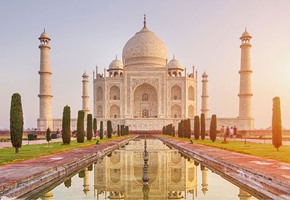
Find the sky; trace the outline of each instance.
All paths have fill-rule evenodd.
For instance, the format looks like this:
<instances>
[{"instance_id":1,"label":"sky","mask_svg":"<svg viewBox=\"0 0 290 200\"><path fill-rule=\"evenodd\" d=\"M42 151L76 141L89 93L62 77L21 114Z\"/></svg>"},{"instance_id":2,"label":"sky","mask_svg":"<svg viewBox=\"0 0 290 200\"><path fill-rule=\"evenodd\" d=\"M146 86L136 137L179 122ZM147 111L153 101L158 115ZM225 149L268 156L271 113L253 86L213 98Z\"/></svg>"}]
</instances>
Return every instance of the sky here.
<instances>
[{"instance_id":1,"label":"sky","mask_svg":"<svg viewBox=\"0 0 290 200\"><path fill-rule=\"evenodd\" d=\"M84 1L72 0L52 0L48 1L40 0L32 0L28 1L13 0L11 1L0 1L0 129L9 129L9 116L12 93L21 93L24 116L24 128L31 128L36 127L39 114L39 75L40 55L38 38L45 28L51 39L51 47L50 56L52 76L51 76L53 99L53 118L62 118L63 107L68 104L71 108L72 116L76 118L77 111L81 109L82 83L82 75L86 70L90 77L90 109L93 110L92 72L97 65L102 72L115 59L116 53L121 60L123 47L130 38L143 27L143 14L147 15L147 27L161 38L167 46L170 60L174 55L190 73L194 64L198 72L198 114L200 114L201 94L201 75L205 70L209 76L209 114L216 114L220 117L237 117L239 102L238 96L239 90L240 48L240 37L246 27L252 36L251 61L252 66L253 114L256 129L268 128L271 124L273 97L279 96L281 101L282 125L290 130L290 0L207 0L203 1L171 0L149 0L145 1L127 0L116 0L104 1L88 0Z\"/></svg>"}]
</instances>

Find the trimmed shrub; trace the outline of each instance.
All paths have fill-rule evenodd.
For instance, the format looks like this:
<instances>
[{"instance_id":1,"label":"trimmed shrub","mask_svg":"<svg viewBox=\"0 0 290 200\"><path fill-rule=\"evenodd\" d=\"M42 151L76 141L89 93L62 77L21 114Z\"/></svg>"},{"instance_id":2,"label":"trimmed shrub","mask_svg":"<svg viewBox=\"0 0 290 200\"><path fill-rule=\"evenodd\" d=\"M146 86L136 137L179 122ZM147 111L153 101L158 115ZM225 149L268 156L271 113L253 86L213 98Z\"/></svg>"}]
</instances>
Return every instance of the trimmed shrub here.
<instances>
[{"instance_id":1,"label":"trimmed shrub","mask_svg":"<svg viewBox=\"0 0 290 200\"><path fill-rule=\"evenodd\" d=\"M15 149L15 153L18 153L19 151L19 147L20 149L22 145L23 131L23 123L24 125L23 118L23 112L22 107L21 98L20 94L16 93L15 92L12 96L11 100L10 115L10 137L12 145Z\"/></svg>"},{"instance_id":2,"label":"trimmed shrub","mask_svg":"<svg viewBox=\"0 0 290 200\"><path fill-rule=\"evenodd\" d=\"M63 144L70 144L71 140L71 131L70 127L71 119L71 113L70 108L67 104L67 106L65 106L63 110L62 127L62 138Z\"/></svg>"},{"instance_id":3,"label":"trimmed shrub","mask_svg":"<svg viewBox=\"0 0 290 200\"><path fill-rule=\"evenodd\" d=\"M190 139L191 137L191 123L189 117L186 121L186 125L187 129L186 127L187 131L187 138Z\"/></svg>"},{"instance_id":4,"label":"trimmed shrub","mask_svg":"<svg viewBox=\"0 0 290 200\"><path fill-rule=\"evenodd\" d=\"M205 116L202 112L201 117L201 133L200 131L201 135L201 139L204 140L205 138L205 130L206 132L205 127L206 127L205 124Z\"/></svg>"},{"instance_id":5,"label":"trimmed shrub","mask_svg":"<svg viewBox=\"0 0 290 200\"><path fill-rule=\"evenodd\" d=\"M100 128L99 135L100 139L103 139L103 121L101 121L100 124Z\"/></svg>"},{"instance_id":6,"label":"trimmed shrub","mask_svg":"<svg viewBox=\"0 0 290 200\"><path fill-rule=\"evenodd\" d=\"M277 150L278 151L280 146L282 146L282 129L281 114L280 103L280 99L279 97L275 97L273 98L272 123L272 143Z\"/></svg>"},{"instance_id":7,"label":"trimmed shrub","mask_svg":"<svg viewBox=\"0 0 290 200\"><path fill-rule=\"evenodd\" d=\"M47 128L46 135L46 141L49 143L51 140L51 132L49 128Z\"/></svg>"},{"instance_id":8,"label":"trimmed shrub","mask_svg":"<svg viewBox=\"0 0 290 200\"><path fill-rule=\"evenodd\" d=\"M185 136L185 121L183 120L181 120L181 133L180 131L181 136L179 137L184 138Z\"/></svg>"},{"instance_id":9,"label":"trimmed shrub","mask_svg":"<svg viewBox=\"0 0 290 200\"><path fill-rule=\"evenodd\" d=\"M200 125L199 116L198 115L194 117L194 136L195 140L198 140L200 135Z\"/></svg>"},{"instance_id":10,"label":"trimmed shrub","mask_svg":"<svg viewBox=\"0 0 290 200\"><path fill-rule=\"evenodd\" d=\"M121 136L124 136L125 134L124 125L121 125Z\"/></svg>"},{"instance_id":11,"label":"trimmed shrub","mask_svg":"<svg viewBox=\"0 0 290 200\"><path fill-rule=\"evenodd\" d=\"M178 137L181 137L181 122L179 122L178 125Z\"/></svg>"},{"instance_id":12,"label":"trimmed shrub","mask_svg":"<svg viewBox=\"0 0 290 200\"><path fill-rule=\"evenodd\" d=\"M52 133L51 135L51 139L57 139L57 133Z\"/></svg>"},{"instance_id":13,"label":"trimmed shrub","mask_svg":"<svg viewBox=\"0 0 290 200\"><path fill-rule=\"evenodd\" d=\"M107 137L110 138L112 137L112 130L113 132L112 128L112 124L110 120L108 120L107 123Z\"/></svg>"},{"instance_id":14,"label":"trimmed shrub","mask_svg":"<svg viewBox=\"0 0 290 200\"><path fill-rule=\"evenodd\" d=\"M211 119L210 130L210 139L213 141L211 142L215 142L217 133L217 124L216 115L212 115Z\"/></svg>"},{"instance_id":15,"label":"trimmed shrub","mask_svg":"<svg viewBox=\"0 0 290 200\"><path fill-rule=\"evenodd\" d=\"M85 114L83 110L79 110L78 112L77 125L77 142L79 143L83 143L84 141L85 134L84 127L84 114Z\"/></svg>"},{"instance_id":16,"label":"trimmed shrub","mask_svg":"<svg viewBox=\"0 0 290 200\"><path fill-rule=\"evenodd\" d=\"M93 120L93 127L94 135L96 138L97 130L97 120L95 117Z\"/></svg>"},{"instance_id":17,"label":"trimmed shrub","mask_svg":"<svg viewBox=\"0 0 290 200\"><path fill-rule=\"evenodd\" d=\"M27 139L30 140L36 140L37 139L37 135L35 133L31 132L29 134L28 132Z\"/></svg>"},{"instance_id":18,"label":"trimmed shrub","mask_svg":"<svg viewBox=\"0 0 290 200\"><path fill-rule=\"evenodd\" d=\"M172 126L172 136L175 137L175 128L176 127Z\"/></svg>"},{"instance_id":19,"label":"trimmed shrub","mask_svg":"<svg viewBox=\"0 0 290 200\"><path fill-rule=\"evenodd\" d=\"M92 140L93 135L92 122L92 114L88 114L87 117L87 140Z\"/></svg>"},{"instance_id":20,"label":"trimmed shrub","mask_svg":"<svg viewBox=\"0 0 290 200\"><path fill-rule=\"evenodd\" d=\"M120 129L120 125L118 123L117 130L117 135L120 136L121 136Z\"/></svg>"}]
</instances>

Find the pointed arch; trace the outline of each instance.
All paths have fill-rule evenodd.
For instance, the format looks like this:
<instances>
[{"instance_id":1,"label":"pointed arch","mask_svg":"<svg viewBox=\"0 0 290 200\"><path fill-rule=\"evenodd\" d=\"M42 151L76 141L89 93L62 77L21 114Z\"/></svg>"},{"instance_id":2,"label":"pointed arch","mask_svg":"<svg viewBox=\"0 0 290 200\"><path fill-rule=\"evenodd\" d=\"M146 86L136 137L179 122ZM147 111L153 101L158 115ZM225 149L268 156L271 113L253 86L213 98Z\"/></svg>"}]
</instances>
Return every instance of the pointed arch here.
<instances>
[{"instance_id":1,"label":"pointed arch","mask_svg":"<svg viewBox=\"0 0 290 200\"><path fill-rule=\"evenodd\" d=\"M100 104L98 107L97 105L97 117L103 117L103 108Z\"/></svg>"},{"instance_id":2,"label":"pointed arch","mask_svg":"<svg viewBox=\"0 0 290 200\"><path fill-rule=\"evenodd\" d=\"M120 88L118 86L114 85L110 88L110 100L120 100Z\"/></svg>"},{"instance_id":3,"label":"pointed arch","mask_svg":"<svg viewBox=\"0 0 290 200\"><path fill-rule=\"evenodd\" d=\"M174 85L171 89L171 100L181 100L181 87L177 85Z\"/></svg>"},{"instance_id":4,"label":"pointed arch","mask_svg":"<svg viewBox=\"0 0 290 200\"><path fill-rule=\"evenodd\" d=\"M97 101L101 101L103 98L103 92L102 87L99 86L97 89L96 98Z\"/></svg>"},{"instance_id":5,"label":"pointed arch","mask_svg":"<svg viewBox=\"0 0 290 200\"><path fill-rule=\"evenodd\" d=\"M120 118L120 107L116 105L112 105L110 108L110 118Z\"/></svg>"},{"instance_id":6,"label":"pointed arch","mask_svg":"<svg viewBox=\"0 0 290 200\"><path fill-rule=\"evenodd\" d=\"M191 85L188 89L188 100L190 100L194 101L195 99L195 91L193 87Z\"/></svg>"},{"instance_id":7,"label":"pointed arch","mask_svg":"<svg viewBox=\"0 0 290 200\"><path fill-rule=\"evenodd\" d=\"M171 117L174 118L181 118L181 107L178 105L176 104L172 106L171 109Z\"/></svg>"},{"instance_id":8,"label":"pointed arch","mask_svg":"<svg viewBox=\"0 0 290 200\"><path fill-rule=\"evenodd\" d=\"M193 105L190 105L188 108L188 117L190 118L194 118L195 114L195 110Z\"/></svg>"}]
</instances>

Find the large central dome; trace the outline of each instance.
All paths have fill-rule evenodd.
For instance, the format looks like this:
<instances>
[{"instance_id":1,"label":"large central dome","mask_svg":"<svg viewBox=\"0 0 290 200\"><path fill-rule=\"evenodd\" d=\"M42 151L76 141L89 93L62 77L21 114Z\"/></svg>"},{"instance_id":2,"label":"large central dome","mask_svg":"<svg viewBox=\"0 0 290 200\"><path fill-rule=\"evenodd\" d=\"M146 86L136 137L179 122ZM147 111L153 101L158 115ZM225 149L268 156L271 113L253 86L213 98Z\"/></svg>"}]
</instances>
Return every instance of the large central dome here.
<instances>
[{"instance_id":1,"label":"large central dome","mask_svg":"<svg viewBox=\"0 0 290 200\"><path fill-rule=\"evenodd\" d=\"M168 55L168 51L166 46L162 40L153 32L150 31L146 26L146 22L144 19L144 26L141 31L137 32L133 37L128 40L123 49L122 55L124 64L124 66L135 65L147 65L162 66L166 66L167 59Z\"/></svg>"}]
</instances>

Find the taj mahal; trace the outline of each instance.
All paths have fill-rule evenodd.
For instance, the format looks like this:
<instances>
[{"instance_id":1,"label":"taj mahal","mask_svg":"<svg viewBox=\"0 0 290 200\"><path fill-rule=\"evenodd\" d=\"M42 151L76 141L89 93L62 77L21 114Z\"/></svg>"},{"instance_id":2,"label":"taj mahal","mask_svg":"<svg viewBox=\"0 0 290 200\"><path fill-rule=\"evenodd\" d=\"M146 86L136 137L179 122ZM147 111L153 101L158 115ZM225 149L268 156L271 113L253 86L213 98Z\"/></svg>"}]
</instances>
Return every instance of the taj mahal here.
<instances>
[{"instance_id":1,"label":"taj mahal","mask_svg":"<svg viewBox=\"0 0 290 200\"><path fill-rule=\"evenodd\" d=\"M85 72L82 76L83 89L82 102L82 110L84 110L86 115L92 112L93 117L97 118L97 122L111 120L115 130L118 124L129 126L129 130L161 130L163 126L172 123L176 128L181 119L190 118L192 125L194 116L204 112L206 119L206 126L209 127L210 123L210 118L208 104L209 99L208 88L208 76L206 72L202 73L201 109L199 113L197 109L198 105L197 76L194 66L190 71L183 67L174 55L169 58L166 44L153 32L147 27L146 17L144 17L143 28L127 41L122 52L122 58L116 57L110 64L108 68L100 72L97 66L93 74L93 98L89 98L89 75ZM218 116L218 129L221 125L230 126L236 126L241 130L251 130L254 126L254 120L252 116L252 101L251 76L252 72L250 58L251 41L251 36L246 29L240 38L241 42L241 63L240 68L239 113L237 117L233 118L225 118ZM53 99L50 79L52 74L50 67L50 36L44 31L39 38L40 42L40 68L39 72L40 78L39 105L39 117L37 120L37 126L38 130L45 130L49 127L53 130L61 130L62 126L62 121L61 116L54 118L52 114L52 99ZM71 119L71 130L76 130L76 119ZM89 100L93 99L93 108L89 109Z\"/></svg>"}]
</instances>

